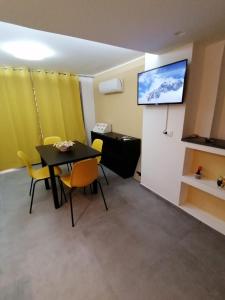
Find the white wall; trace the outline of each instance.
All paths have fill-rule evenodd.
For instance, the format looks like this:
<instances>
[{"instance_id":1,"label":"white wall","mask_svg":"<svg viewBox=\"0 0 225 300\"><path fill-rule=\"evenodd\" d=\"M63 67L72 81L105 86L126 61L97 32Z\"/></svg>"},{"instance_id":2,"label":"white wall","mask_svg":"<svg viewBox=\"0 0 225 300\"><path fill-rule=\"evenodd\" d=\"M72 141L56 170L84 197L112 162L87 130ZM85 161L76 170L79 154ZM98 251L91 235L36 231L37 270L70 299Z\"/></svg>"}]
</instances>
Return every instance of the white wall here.
<instances>
[{"instance_id":1,"label":"white wall","mask_svg":"<svg viewBox=\"0 0 225 300\"><path fill-rule=\"evenodd\" d=\"M188 100L186 104L184 130L183 136L188 136L192 134L198 134L199 136L225 139L225 129L224 125L225 113L225 91L224 87L225 73L225 40L216 42L210 44L198 43L194 44L192 55L192 62L188 74L188 94L187 96Z\"/></svg>"},{"instance_id":2,"label":"white wall","mask_svg":"<svg viewBox=\"0 0 225 300\"><path fill-rule=\"evenodd\" d=\"M173 136L170 137L162 133L165 127L167 105L157 106L145 106L143 109L143 123L142 146L142 169L141 184L163 197L171 202L178 204L180 191L180 177L182 174L184 155L184 146L181 141L183 129L185 110L185 104L169 106L168 125L168 131L173 131ZM189 43L188 45L170 52L158 56L149 54L146 54L145 69L146 70L170 63L187 58L190 62L192 58L192 53L193 45Z\"/></svg>"},{"instance_id":3,"label":"white wall","mask_svg":"<svg viewBox=\"0 0 225 300\"><path fill-rule=\"evenodd\" d=\"M195 128L196 128L195 132L200 136L209 137L210 135L214 115L214 111L216 103L218 88L219 81L221 69L221 65L223 54L224 49L225 41L221 41L216 43L211 44L205 47L204 52L204 56L203 69L200 88L200 93L198 101L198 105L196 121Z\"/></svg>"},{"instance_id":4,"label":"white wall","mask_svg":"<svg viewBox=\"0 0 225 300\"><path fill-rule=\"evenodd\" d=\"M84 119L85 127L88 139L89 146L91 143L91 135L90 133L93 128L94 128L95 122L95 110L94 99L93 82L93 78L87 77L79 77L81 85L82 101L83 105Z\"/></svg>"},{"instance_id":5,"label":"white wall","mask_svg":"<svg viewBox=\"0 0 225 300\"><path fill-rule=\"evenodd\" d=\"M223 57L221 63L221 70L220 79L218 85L217 97L213 122L213 124L210 136L214 138L223 139L225 140L225 124L224 126L225 120L225 90L224 86L225 80L225 40L224 43L224 48Z\"/></svg>"}]
</instances>

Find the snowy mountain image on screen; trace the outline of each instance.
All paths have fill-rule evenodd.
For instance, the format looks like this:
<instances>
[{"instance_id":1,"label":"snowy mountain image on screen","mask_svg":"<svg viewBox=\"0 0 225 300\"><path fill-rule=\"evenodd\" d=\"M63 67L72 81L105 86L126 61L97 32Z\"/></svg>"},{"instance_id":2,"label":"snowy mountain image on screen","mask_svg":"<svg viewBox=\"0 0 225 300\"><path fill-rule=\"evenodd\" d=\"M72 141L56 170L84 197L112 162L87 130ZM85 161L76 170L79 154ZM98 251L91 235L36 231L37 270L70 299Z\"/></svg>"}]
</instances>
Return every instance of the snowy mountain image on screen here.
<instances>
[{"instance_id":1,"label":"snowy mountain image on screen","mask_svg":"<svg viewBox=\"0 0 225 300\"><path fill-rule=\"evenodd\" d=\"M172 79L165 81L157 88L153 90L153 91L149 93L148 97L148 101L151 102L151 100L157 99L158 100L157 103L159 103L159 99L161 98L165 98L163 96L163 94L167 94L169 92L175 92L179 90L179 89L183 87L183 80L180 79L176 80L170 80ZM173 93L174 95L171 94L170 96L178 96L177 93Z\"/></svg>"},{"instance_id":2,"label":"snowy mountain image on screen","mask_svg":"<svg viewBox=\"0 0 225 300\"><path fill-rule=\"evenodd\" d=\"M179 61L179 62L164 66L141 73L140 74L138 80L138 103L141 104L180 103L181 103L182 99L184 84L184 80L186 68L186 61Z\"/></svg>"}]
</instances>

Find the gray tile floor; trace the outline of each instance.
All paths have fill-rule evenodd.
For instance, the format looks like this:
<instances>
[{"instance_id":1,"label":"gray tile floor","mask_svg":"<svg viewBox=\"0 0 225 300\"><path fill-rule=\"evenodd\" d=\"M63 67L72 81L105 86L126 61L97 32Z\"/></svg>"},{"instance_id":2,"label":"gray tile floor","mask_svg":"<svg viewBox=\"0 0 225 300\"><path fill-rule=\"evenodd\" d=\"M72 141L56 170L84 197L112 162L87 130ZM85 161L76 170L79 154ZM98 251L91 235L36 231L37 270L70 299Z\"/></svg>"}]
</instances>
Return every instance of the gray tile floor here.
<instances>
[{"instance_id":1,"label":"gray tile floor","mask_svg":"<svg viewBox=\"0 0 225 300\"><path fill-rule=\"evenodd\" d=\"M102 181L108 205L109 211L105 211L100 195L84 195L80 190L74 193L74 206L77 223L74 229L71 225L68 204L57 210L54 209L50 191L46 191L42 183L37 186L32 215L29 215L29 180L24 169L12 173L0 175L0 300L59 300L64 299L89 300L109 300L113 299L122 300L164 300L189 299L193 300L208 299L225 299L225 237L211 229L145 189L132 179L125 180L108 171L109 187Z\"/></svg>"}]
</instances>

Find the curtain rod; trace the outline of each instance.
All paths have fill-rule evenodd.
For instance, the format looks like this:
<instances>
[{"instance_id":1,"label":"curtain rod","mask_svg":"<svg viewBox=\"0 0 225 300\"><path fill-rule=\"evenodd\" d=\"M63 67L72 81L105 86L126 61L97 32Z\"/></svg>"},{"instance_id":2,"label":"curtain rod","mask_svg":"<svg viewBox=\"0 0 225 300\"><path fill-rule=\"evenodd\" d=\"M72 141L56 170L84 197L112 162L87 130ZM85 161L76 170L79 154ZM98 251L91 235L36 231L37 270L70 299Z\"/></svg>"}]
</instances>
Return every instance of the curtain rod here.
<instances>
[{"instance_id":1,"label":"curtain rod","mask_svg":"<svg viewBox=\"0 0 225 300\"><path fill-rule=\"evenodd\" d=\"M69 72L67 73L55 71L49 71L38 69L32 69L24 67L25 68L21 67L14 67L7 66L3 67L0 67L0 69L6 69L21 70L28 69L28 71L40 72L43 71L46 73L55 73L55 72L62 75L68 75L72 76L85 77L89 77L93 78L94 76L95 75L79 74L74 74Z\"/></svg>"}]
</instances>

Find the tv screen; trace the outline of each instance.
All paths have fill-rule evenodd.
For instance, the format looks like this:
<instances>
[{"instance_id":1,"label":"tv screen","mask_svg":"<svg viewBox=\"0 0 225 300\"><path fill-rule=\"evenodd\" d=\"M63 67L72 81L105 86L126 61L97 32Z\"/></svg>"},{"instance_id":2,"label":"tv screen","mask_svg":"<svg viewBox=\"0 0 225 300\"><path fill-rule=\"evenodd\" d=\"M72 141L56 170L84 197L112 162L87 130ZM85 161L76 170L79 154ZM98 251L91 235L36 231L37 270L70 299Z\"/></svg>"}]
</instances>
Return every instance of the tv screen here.
<instances>
[{"instance_id":1,"label":"tv screen","mask_svg":"<svg viewBox=\"0 0 225 300\"><path fill-rule=\"evenodd\" d=\"M138 74L138 93L137 97L138 105L147 105L168 104L183 103L183 96L185 80L187 65L187 59L179 61L143 72Z\"/></svg>"}]
</instances>

